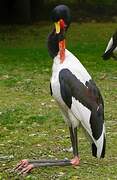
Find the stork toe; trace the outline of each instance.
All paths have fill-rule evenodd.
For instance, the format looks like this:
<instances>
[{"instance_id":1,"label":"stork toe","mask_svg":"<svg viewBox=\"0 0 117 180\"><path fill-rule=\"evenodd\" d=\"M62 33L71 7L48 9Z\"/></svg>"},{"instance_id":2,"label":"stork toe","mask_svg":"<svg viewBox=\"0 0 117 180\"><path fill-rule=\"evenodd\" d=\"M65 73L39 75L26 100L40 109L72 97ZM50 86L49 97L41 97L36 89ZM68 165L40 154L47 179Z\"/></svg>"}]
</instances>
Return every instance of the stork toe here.
<instances>
[{"instance_id":1,"label":"stork toe","mask_svg":"<svg viewBox=\"0 0 117 180\"><path fill-rule=\"evenodd\" d=\"M18 163L14 169L15 172L17 172L21 170L29 165L29 161L26 159L22 160L21 159L20 163Z\"/></svg>"},{"instance_id":2,"label":"stork toe","mask_svg":"<svg viewBox=\"0 0 117 180\"><path fill-rule=\"evenodd\" d=\"M28 173L34 168L33 164L28 164L27 166L22 168L19 172L18 175L24 175L24 176Z\"/></svg>"}]
</instances>

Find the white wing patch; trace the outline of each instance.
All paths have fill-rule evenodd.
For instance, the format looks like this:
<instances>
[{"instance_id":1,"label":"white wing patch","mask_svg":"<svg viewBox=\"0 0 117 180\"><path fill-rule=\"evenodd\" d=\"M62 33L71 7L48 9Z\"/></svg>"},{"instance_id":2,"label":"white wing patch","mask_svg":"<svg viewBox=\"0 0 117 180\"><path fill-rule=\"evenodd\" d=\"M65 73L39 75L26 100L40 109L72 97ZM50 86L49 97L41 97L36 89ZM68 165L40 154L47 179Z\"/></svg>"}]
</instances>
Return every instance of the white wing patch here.
<instances>
[{"instance_id":1,"label":"white wing patch","mask_svg":"<svg viewBox=\"0 0 117 180\"><path fill-rule=\"evenodd\" d=\"M72 103L71 110L76 118L80 121L82 125L86 130L86 132L87 130L89 134L92 135L92 132L90 127L90 123L89 120L90 122L91 111L77 100L73 97L72 98Z\"/></svg>"}]
</instances>

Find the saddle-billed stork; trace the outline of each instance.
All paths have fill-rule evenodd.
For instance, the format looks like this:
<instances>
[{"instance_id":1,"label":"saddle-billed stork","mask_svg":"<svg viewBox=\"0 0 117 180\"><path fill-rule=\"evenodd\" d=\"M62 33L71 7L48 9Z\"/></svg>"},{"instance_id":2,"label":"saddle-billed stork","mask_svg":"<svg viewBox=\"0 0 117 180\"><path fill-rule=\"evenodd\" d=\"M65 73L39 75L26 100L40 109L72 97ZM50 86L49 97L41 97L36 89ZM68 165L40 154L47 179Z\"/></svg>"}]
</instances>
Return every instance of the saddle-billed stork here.
<instances>
[{"instance_id":1,"label":"saddle-billed stork","mask_svg":"<svg viewBox=\"0 0 117 180\"><path fill-rule=\"evenodd\" d=\"M86 132L90 138L91 145L92 151L92 155L99 158L103 158L105 155L105 135L104 112L104 105L102 97L99 90L96 85L87 71L76 57L69 51L65 47L65 35L71 21L71 17L69 8L65 5L58 5L53 9L52 14L52 20L55 24L53 31L49 34L48 41L48 47L49 53L53 60L52 74L50 86L52 96L54 97L58 104L61 110L64 117L65 122L67 123L69 128L71 141L73 149L73 159L69 160L66 159L62 160L29 160L25 159L20 162L15 169L16 171L20 171L21 174L25 174L32 169L37 167L48 166L52 166L79 165L80 160L79 155L78 149L77 130L80 124Z\"/></svg>"},{"instance_id":2,"label":"saddle-billed stork","mask_svg":"<svg viewBox=\"0 0 117 180\"><path fill-rule=\"evenodd\" d=\"M110 39L107 46L105 51L103 55L102 56L103 59L106 60L110 59L111 57L115 60L117 60L117 55L116 57L117 51L117 30L116 30L113 35Z\"/></svg>"}]
</instances>

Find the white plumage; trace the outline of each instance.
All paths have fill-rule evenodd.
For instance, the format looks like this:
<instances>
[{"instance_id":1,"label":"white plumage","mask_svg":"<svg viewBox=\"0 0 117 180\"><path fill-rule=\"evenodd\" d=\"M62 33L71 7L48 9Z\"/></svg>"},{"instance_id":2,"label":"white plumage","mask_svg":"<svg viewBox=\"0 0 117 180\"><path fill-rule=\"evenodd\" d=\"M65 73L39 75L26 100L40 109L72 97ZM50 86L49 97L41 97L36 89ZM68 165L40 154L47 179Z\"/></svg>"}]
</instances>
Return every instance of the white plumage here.
<instances>
[{"instance_id":1,"label":"white plumage","mask_svg":"<svg viewBox=\"0 0 117 180\"><path fill-rule=\"evenodd\" d=\"M97 157L100 158L101 156L104 140L105 128L103 124L103 130L102 134L98 140L95 140L93 136L92 135L92 131L90 123L91 111L91 110L86 107L81 103L73 97L72 98L72 102L71 109L66 105L61 96L60 88L59 75L60 71L63 69L68 69L74 74L76 78L80 79L80 80L84 85L87 89L86 82L91 80L91 77L87 71L77 58L70 52L66 49L65 52L65 59L63 63L62 62L61 64L59 52L58 54L54 59L52 70L51 84L52 88L53 96L57 102L61 110L65 121L70 127L71 123L73 128L78 127L80 123L85 130L88 134L90 136L91 142L94 142L97 147Z\"/></svg>"}]
</instances>

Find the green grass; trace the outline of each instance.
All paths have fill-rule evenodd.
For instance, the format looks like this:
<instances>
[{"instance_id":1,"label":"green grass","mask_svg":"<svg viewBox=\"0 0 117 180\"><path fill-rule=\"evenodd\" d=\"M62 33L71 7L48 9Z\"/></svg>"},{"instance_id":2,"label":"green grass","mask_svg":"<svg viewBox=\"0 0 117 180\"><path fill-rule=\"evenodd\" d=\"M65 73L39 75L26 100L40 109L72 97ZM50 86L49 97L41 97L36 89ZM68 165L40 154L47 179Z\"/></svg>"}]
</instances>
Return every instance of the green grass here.
<instances>
[{"instance_id":1,"label":"green grass","mask_svg":"<svg viewBox=\"0 0 117 180\"><path fill-rule=\"evenodd\" d=\"M70 141L68 128L65 124L58 108L52 97L50 96L49 87L51 72L52 61L47 52L46 43L47 36L52 27L47 23L40 23L40 24L29 26L4 26L0 27L0 180L15 179L23 179L22 177L12 173L10 171L21 159L28 158L40 159L51 158L71 158L72 154L63 150L70 147ZM76 168L70 167L64 167L42 168L35 170L24 179L55 180L73 180L80 179L85 180L94 179L109 180L117 179L117 129L116 131L117 125L117 62L111 60L109 61L103 61L101 57L109 38L116 28L116 24L109 23L105 24L90 23L82 24L73 23L70 28L67 35L67 48L78 57L90 73L98 85L104 98L105 104L105 116L107 136L107 145L106 156L104 160L98 160L92 157L91 154L90 146L81 129L79 132L79 148L81 160L80 166Z\"/></svg>"}]
</instances>

